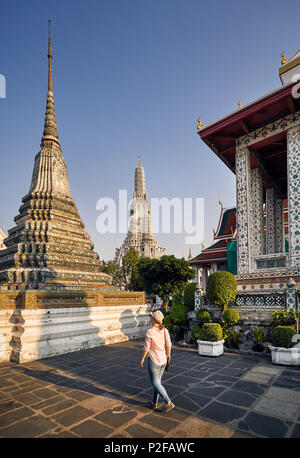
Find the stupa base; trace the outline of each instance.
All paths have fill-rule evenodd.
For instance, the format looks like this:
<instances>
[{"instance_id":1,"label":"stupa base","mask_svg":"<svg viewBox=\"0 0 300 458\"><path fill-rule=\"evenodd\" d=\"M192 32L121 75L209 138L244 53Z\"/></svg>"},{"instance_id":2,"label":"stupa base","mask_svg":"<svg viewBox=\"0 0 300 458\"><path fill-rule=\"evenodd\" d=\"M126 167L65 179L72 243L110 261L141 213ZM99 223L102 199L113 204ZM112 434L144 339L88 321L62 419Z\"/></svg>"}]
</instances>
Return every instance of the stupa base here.
<instances>
[{"instance_id":1,"label":"stupa base","mask_svg":"<svg viewBox=\"0 0 300 458\"><path fill-rule=\"evenodd\" d=\"M149 324L149 316L144 293L134 292L109 292L100 290L88 291L53 291L30 290L26 291L0 291L0 360L22 363L90 348L144 337Z\"/></svg>"}]
</instances>

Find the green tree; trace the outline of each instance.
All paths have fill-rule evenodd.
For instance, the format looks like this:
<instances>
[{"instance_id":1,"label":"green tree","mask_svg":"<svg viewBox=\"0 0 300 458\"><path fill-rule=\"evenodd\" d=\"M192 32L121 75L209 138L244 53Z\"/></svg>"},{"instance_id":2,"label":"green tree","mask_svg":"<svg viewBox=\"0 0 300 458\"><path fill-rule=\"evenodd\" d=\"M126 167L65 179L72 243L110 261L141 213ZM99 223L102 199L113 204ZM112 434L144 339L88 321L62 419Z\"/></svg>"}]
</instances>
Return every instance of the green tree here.
<instances>
[{"instance_id":1,"label":"green tree","mask_svg":"<svg viewBox=\"0 0 300 458\"><path fill-rule=\"evenodd\" d=\"M121 272L122 282L124 285L126 290L131 291L138 291L143 290L143 285L141 277L138 270L138 264L140 260L140 257L137 251L131 246L125 254L122 259L122 263L120 268Z\"/></svg>"},{"instance_id":2,"label":"green tree","mask_svg":"<svg viewBox=\"0 0 300 458\"><path fill-rule=\"evenodd\" d=\"M147 293L153 293L158 295L163 301L163 307L167 311L169 296L179 295L183 295L187 283L194 278L194 273L187 262L184 258L180 259L177 258L173 255L169 256L165 255L158 259L153 259L145 258L140 261L138 269L143 281L144 288Z\"/></svg>"},{"instance_id":3,"label":"green tree","mask_svg":"<svg viewBox=\"0 0 300 458\"><path fill-rule=\"evenodd\" d=\"M197 284L196 282L192 282L187 284L184 290L184 303L187 311L192 311L194 310L195 298L195 292Z\"/></svg>"},{"instance_id":4,"label":"green tree","mask_svg":"<svg viewBox=\"0 0 300 458\"><path fill-rule=\"evenodd\" d=\"M120 267L118 265L115 260L111 260L107 261L103 261L103 272L111 276L112 278L112 285L121 287L122 281L122 275Z\"/></svg>"},{"instance_id":5,"label":"green tree","mask_svg":"<svg viewBox=\"0 0 300 458\"><path fill-rule=\"evenodd\" d=\"M103 261L103 271L108 274L112 276L112 284L119 287L123 286L128 291L143 291L143 286L142 279L139 273L138 268L138 264L141 258L138 253L135 249L131 247L123 256L121 265L118 265L115 260L111 261Z\"/></svg>"}]
</instances>

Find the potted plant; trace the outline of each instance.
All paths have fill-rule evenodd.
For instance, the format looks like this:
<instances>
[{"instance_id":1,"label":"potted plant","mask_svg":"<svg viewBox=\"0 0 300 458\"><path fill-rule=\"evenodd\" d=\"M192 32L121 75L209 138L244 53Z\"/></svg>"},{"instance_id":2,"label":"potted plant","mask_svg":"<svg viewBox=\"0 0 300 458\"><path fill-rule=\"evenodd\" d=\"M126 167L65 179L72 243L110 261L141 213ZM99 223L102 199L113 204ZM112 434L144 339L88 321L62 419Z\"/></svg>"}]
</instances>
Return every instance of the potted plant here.
<instances>
[{"instance_id":1,"label":"potted plant","mask_svg":"<svg viewBox=\"0 0 300 458\"><path fill-rule=\"evenodd\" d=\"M284 326L280 325L272 328L271 333L272 344L270 347L271 351L272 363L276 364L289 365L300 365L300 349L299 344L295 345L295 341L294 337L298 336L295 326Z\"/></svg>"},{"instance_id":2,"label":"potted plant","mask_svg":"<svg viewBox=\"0 0 300 458\"><path fill-rule=\"evenodd\" d=\"M224 351L223 343L224 344L222 327L217 323L204 323L200 330L198 334L199 338L197 341L198 347L198 351L199 355L212 356L220 356Z\"/></svg>"}]
</instances>

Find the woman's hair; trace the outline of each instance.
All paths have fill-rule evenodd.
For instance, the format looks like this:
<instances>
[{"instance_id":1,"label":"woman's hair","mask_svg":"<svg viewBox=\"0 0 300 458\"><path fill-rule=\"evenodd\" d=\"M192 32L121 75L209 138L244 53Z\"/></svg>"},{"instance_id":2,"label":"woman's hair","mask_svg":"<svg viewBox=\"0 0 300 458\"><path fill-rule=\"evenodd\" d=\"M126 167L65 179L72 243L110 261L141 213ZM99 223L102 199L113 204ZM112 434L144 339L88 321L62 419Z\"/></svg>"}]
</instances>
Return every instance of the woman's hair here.
<instances>
[{"instance_id":1,"label":"woman's hair","mask_svg":"<svg viewBox=\"0 0 300 458\"><path fill-rule=\"evenodd\" d=\"M160 330L162 330L166 327L162 324L160 324L159 327Z\"/></svg>"}]
</instances>

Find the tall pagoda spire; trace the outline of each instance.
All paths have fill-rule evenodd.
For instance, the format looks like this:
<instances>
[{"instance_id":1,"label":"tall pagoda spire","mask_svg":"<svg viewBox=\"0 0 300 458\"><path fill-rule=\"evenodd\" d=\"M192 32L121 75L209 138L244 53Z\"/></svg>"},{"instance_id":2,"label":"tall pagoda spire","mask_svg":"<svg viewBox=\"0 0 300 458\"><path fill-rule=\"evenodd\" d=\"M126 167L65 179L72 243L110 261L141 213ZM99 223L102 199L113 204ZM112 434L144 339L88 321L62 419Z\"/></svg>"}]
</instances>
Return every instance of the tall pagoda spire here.
<instances>
[{"instance_id":1,"label":"tall pagoda spire","mask_svg":"<svg viewBox=\"0 0 300 458\"><path fill-rule=\"evenodd\" d=\"M22 200L22 204L19 209L19 213L14 219L16 226L9 230L5 242L6 250L0 250L0 288L13 289L43 289L50 291L73 290L85 290L101 288L111 282L110 277L103 273L101 262L88 233L84 229L84 225L81 219L75 202L71 197L66 163L63 156L57 132L53 93L51 35L49 20L48 55L48 81L47 102L44 129L40 151L35 155L31 184L29 191Z\"/></svg>"},{"instance_id":2,"label":"tall pagoda spire","mask_svg":"<svg viewBox=\"0 0 300 458\"><path fill-rule=\"evenodd\" d=\"M59 146L60 149L60 144L57 129L53 91L52 65L52 58L53 60L51 45L51 29L50 27L51 21L49 20L48 54L48 88L46 109L43 135L42 139L41 146L49 145L49 144L53 145L54 144Z\"/></svg>"}]
</instances>

